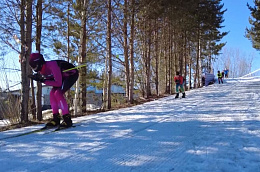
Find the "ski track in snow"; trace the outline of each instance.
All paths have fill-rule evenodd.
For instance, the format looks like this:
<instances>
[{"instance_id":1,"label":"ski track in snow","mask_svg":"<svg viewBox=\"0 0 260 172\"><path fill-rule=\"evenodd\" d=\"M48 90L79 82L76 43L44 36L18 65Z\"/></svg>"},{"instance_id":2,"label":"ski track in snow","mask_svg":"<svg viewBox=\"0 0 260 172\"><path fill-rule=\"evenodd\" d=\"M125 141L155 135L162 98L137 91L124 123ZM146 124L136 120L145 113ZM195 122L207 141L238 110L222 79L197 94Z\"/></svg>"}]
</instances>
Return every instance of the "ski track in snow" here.
<instances>
[{"instance_id":1,"label":"ski track in snow","mask_svg":"<svg viewBox=\"0 0 260 172\"><path fill-rule=\"evenodd\" d=\"M260 171L260 108L259 104L260 80L238 80L230 79L223 84L217 84L186 92L187 98L175 100L174 95L133 107L72 119L78 127L56 132L46 131L14 138L7 137L42 127L42 125L7 131L0 133L0 157L1 171L9 172L32 171L39 172L60 171L117 172L139 171L144 172L206 172L210 171L223 172L255 172Z\"/></svg>"}]
</instances>

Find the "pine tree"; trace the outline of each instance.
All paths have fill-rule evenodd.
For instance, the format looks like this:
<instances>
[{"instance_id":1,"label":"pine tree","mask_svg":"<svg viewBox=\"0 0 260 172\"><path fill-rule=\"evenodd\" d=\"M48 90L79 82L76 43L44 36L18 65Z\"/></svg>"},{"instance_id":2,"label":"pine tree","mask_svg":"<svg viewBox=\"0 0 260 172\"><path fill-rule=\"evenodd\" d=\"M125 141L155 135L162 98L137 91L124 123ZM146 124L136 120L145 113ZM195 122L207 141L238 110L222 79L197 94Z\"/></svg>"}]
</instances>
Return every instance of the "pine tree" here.
<instances>
[{"instance_id":1,"label":"pine tree","mask_svg":"<svg viewBox=\"0 0 260 172\"><path fill-rule=\"evenodd\" d=\"M251 24L251 28L246 28L246 36L252 43L253 48L257 49L255 50L260 50L260 1L258 0L254 0L255 7L250 6L247 2L247 5L249 9L251 12L251 17L249 19L249 23Z\"/></svg>"}]
</instances>

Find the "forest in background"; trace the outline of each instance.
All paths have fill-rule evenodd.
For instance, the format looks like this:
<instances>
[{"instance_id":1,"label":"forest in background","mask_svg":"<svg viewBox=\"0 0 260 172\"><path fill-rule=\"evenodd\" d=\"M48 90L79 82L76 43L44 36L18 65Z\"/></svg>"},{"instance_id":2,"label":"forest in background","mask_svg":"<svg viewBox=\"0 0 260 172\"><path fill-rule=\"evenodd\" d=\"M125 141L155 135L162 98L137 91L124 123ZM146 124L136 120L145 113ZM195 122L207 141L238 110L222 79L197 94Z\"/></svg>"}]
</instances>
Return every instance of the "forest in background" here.
<instances>
[{"instance_id":1,"label":"forest in background","mask_svg":"<svg viewBox=\"0 0 260 172\"><path fill-rule=\"evenodd\" d=\"M21 124L29 121L28 114L33 112L38 120L42 120L41 103L41 83L36 83L37 91L30 94L36 94L36 99L29 103L29 97L30 87L35 87L35 83L27 77L32 72L28 64L28 59L31 53L37 50L47 59L55 57L71 62L79 66L86 65L80 68L80 74L75 93L67 94L68 97L75 96L75 105L80 105L82 114L86 113L86 89L91 80L98 79L102 81L97 87L103 88L103 97L104 109L111 109L111 84L123 85L126 92L126 101L130 104L134 104L134 91L146 99L154 95L173 94L175 89L175 84L173 80L176 71L180 71L186 81L185 86L187 90L202 87L201 76L203 72L212 72L212 64L225 44L220 41L228 33L220 31L224 20L223 15L226 10L220 0L181 0L177 1L167 0L74 0L66 1L54 0L50 1L34 0L23 0L19 1L9 0L0 1L1 12L0 34L1 51L2 55L15 51L20 54L21 68L21 93L19 115ZM29 112L30 108L34 111Z\"/></svg>"}]
</instances>

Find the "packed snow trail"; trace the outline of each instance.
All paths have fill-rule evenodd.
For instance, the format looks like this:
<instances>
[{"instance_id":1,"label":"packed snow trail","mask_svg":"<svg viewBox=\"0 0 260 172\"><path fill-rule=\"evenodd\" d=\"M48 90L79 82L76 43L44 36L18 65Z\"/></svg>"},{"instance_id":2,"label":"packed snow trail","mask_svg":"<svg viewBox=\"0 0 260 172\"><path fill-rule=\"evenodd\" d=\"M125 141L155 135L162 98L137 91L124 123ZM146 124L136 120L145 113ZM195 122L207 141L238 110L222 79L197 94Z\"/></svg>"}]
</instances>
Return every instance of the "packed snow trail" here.
<instances>
[{"instance_id":1,"label":"packed snow trail","mask_svg":"<svg viewBox=\"0 0 260 172\"><path fill-rule=\"evenodd\" d=\"M216 84L186 92L187 98L175 100L172 96L133 107L72 119L78 123L78 127L52 133L41 132L18 137L0 140L0 157L1 171L10 171L14 172L27 171L50 171L69 172L73 171L102 172L125 172L129 171L146 172L195 172L222 171L253 172L260 171L260 108L259 104L260 79L230 79L223 84ZM0 132L0 138L4 138L24 131L25 129ZM26 127L26 131L40 126Z\"/></svg>"}]
</instances>

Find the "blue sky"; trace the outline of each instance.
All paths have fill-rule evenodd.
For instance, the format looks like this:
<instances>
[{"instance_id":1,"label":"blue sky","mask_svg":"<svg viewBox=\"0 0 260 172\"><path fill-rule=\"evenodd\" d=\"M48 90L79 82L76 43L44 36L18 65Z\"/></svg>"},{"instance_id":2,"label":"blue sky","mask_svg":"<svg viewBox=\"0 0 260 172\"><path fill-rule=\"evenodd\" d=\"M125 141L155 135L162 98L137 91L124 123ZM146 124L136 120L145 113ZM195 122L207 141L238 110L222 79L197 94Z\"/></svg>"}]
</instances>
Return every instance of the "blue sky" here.
<instances>
[{"instance_id":1,"label":"blue sky","mask_svg":"<svg viewBox=\"0 0 260 172\"><path fill-rule=\"evenodd\" d=\"M260 61L259 54L260 52L256 51L252 46L251 41L246 38L245 37L245 31L246 27L250 27L249 21L248 20L250 16L250 12L247 6L245 5L248 3L252 6L254 6L253 0L222 0L222 3L224 3L224 8L227 9L227 10L224 15L225 20L223 24L225 26L222 31L229 31L229 33L226 37L225 36L221 42L227 42L225 48L229 48L238 49L243 53L249 54L254 52L255 58L253 62L252 71L256 70L256 69L260 68Z\"/></svg>"}]
</instances>

